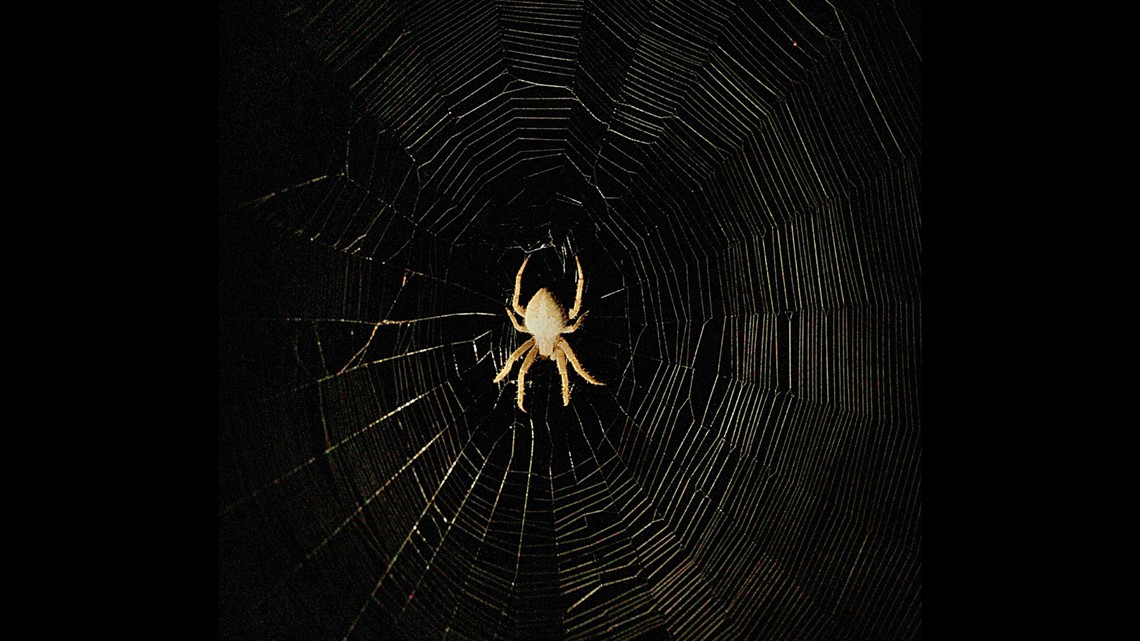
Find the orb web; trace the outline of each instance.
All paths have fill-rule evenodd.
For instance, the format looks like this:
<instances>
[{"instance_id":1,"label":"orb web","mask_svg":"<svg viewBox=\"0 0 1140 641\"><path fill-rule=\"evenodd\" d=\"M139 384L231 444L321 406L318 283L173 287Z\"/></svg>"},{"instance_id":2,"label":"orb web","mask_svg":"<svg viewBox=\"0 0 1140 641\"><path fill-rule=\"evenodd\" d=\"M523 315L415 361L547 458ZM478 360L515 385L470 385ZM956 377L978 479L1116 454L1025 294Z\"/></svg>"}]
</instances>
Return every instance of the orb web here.
<instances>
[{"instance_id":1,"label":"orb web","mask_svg":"<svg viewBox=\"0 0 1140 641\"><path fill-rule=\"evenodd\" d=\"M373 2L338 0L225 16L224 37L219 296L219 622L222 639L907 639L921 634L920 367L920 37L914 8L890 3L497 1ZM574 296L576 255L584 265L586 322L569 338L584 367L608 385L595 388L571 373L572 401L564 407L553 361L536 361L527 378L527 414L515 407L515 377L491 383L503 360L523 341L503 312L526 254L523 298L546 286L568 307Z\"/></svg>"}]
</instances>

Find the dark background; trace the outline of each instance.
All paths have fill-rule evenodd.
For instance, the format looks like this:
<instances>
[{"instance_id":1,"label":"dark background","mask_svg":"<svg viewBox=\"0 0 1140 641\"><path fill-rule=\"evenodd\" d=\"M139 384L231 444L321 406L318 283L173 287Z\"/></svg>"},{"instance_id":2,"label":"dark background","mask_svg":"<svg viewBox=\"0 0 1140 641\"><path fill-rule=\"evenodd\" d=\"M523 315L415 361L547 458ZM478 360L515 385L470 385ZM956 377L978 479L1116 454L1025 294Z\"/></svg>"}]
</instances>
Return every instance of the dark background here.
<instances>
[{"instance_id":1,"label":"dark background","mask_svg":"<svg viewBox=\"0 0 1140 641\"><path fill-rule=\"evenodd\" d=\"M219 18L219 626L221 638L915 639L921 632L921 250L920 34L917 9L840 2L838 16L827 5L626 3L546 6L501 3L223 6ZM524 253L533 252L523 293L550 286L568 306L574 292L573 255L583 260L589 318L570 340L584 365L608 385L597 389L574 377L571 406L563 408L554 365L536 362L528 378L527 415L517 412L514 385L489 382L520 340L502 313Z\"/></svg>"}]
</instances>

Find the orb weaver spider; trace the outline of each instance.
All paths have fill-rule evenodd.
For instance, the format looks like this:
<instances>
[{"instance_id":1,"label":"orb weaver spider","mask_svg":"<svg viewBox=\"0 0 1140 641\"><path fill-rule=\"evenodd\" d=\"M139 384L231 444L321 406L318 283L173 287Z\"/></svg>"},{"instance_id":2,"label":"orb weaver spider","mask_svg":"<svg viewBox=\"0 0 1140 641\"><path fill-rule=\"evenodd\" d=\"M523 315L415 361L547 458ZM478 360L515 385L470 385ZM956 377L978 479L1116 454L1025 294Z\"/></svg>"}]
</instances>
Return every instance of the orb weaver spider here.
<instances>
[{"instance_id":1,"label":"orb weaver spider","mask_svg":"<svg viewBox=\"0 0 1140 641\"><path fill-rule=\"evenodd\" d=\"M582 366L568 342L562 335L576 332L588 312L579 313L582 301L584 278L580 261L575 257L578 272L577 291L574 304L568 313L549 289L541 288L532 296L525 307L519 304L522 275L531 256L526 256L517 274L512 302L513 310L523 319L521 325L510 308L504 308L516 331L532 336L511 354L493 382L498 383L507 376L516 360L525 354L518 376L517 405L524 413L524 387L526 374L537 358L554 359L561 375L563 405L568 406L570 399L569 379L567 365L567 360L578 375L593 385L606 385L589 374Z\"/></svg>"}]
</instances>

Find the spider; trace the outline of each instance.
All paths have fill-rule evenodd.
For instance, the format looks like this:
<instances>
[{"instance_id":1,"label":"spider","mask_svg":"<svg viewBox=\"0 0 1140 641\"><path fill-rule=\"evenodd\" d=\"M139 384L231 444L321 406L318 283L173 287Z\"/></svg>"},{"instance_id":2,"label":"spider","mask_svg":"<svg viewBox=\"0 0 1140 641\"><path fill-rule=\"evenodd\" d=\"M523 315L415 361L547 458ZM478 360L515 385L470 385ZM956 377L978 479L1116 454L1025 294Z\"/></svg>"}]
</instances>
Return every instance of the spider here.
<instances>
[{"instance_id":1,"label":"spider","mask_svg":"<svg viewBox=\"0 0 1140 641\"><path fill-rule=\"evenodd\" d=\"M517 274L512 303L514 311L524 320L521 326L510 308L504 308L514 327L518 332L532 336L511 354L493 382L498 383L506 377L515 361L525 353L526 357L521 365L518 376L517 406L524 412L524 383L527 372L537 357L545 359L555 358L561 377L563 404L568 407L570 396L567 359L578 374L591 384L605 385L585 371L568 343L561 335L577 331L588 311L579 316L584 284L582 268L577 256L575 260L578 274L576 300L568 314L549 289L541 288L535 293L525 308L520 306L519 299L522 276L530 256L526 256ZM577 318L572 326L567 323Z\"/></svg>"}]
</instances>

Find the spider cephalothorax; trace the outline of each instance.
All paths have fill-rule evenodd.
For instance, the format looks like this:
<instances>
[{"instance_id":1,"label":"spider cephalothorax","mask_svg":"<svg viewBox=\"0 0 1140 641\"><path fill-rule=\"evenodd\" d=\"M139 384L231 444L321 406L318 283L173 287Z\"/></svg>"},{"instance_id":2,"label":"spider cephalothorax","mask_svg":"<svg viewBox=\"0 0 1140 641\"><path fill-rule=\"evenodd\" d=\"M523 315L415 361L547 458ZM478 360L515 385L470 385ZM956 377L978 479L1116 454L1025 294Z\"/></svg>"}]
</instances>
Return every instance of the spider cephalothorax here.
<instances>
[{"instance_id":1,"label":"spider cephalothorax","mask_svg":"<svg viewBox=\"0 0 1140 641\"><path fill-rule=\"evenodd\" d=\"M519 370L517 400L518 407L525 412L523 404L525 375L536 358L554 359L561 375L563 403L568 406L570 397L567 361L571 364L576 372L591 384L604 385L584 370L569 344L562 336L577 330L586 316L586 311L579 316L582 299L584 280L581 264L575 256L578 274L577 292L574 304L568 314L552 293L547 288L541 288L533 295L525 308L519 304L522 275L530 256L526 256L517 274L512 302L513 309L523 320L521 326L510 308L506 308L507 314L516 330L532 336L512 353L493 381L497 383L506 377L515 361L525 353L525 358Z\"/></svg>"}]
</instances>

